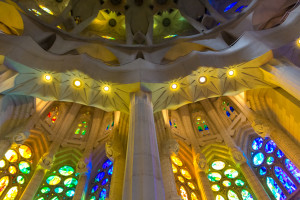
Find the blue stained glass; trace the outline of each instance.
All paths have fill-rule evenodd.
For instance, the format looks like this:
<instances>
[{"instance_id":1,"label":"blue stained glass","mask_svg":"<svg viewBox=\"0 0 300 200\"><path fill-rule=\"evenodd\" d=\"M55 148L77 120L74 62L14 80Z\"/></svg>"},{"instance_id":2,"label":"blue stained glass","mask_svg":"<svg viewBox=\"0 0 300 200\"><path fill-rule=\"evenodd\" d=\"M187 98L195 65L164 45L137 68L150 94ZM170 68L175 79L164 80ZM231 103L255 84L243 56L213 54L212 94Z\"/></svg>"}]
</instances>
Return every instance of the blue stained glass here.
<instances>
[{"instance_id":1,"label":"blue stained glass","mask_svg":"<svg viewBox=\"0 0 300 200\"><path fill-rule=\"evenodd\" d=\"M279 167L275 166L274 168L275 174L278 179L283 185L285 187L289 194L291 194L298 189L297 188L295 185L285 172Z\"/></svg>"},{"instance_id":2,"label":"blue stained glass","mask_svg":"<svg viewBox=\"0 0 300 200\"><path fill-rule=\"evenodd\" d=\"M103 169L105 169L109 167L111 164L112 166L112 160L111 162L108 158L108 160L106 160L102 166Z\"/></svg>"},{"instance_id":3,"label":"blue stained glass","mask_svg":"<svg viewBox=\"0 0 300 200\"><path fill-rule=\"evenodd\" d=\"M263 163L264 159L264 155L262 153L258 153L253 157L253 161L254 165L258 166L259 165Z\"/></svg>"},{"instance_id":4,"label":"blue stained glass","mask_svg":"<svg viewBox=\"0 0 300 200\"><path fill-rule=\"evenodd\" d=\"M274 151L276 148L276 144L271 140L267 142L265 146L265 149L266 153L270 153L274 152Z\"/></svg>"},{"instance_id":5,"label":"blue stained glass","mask_svg":"<svg viewBox=\"0 0 300 200\"><path fill-rule=\"evenodd\" d=\"M226 111L226 114L229 118L231 114L230 115L229 111Z\"/></svg>"},{"instance_id":6,"label":"blue stained glass","mask_svg":"<svg viewBox=\"0 0 300 200\"><path fill-rule=\"evenodd\" d=\"M105 172L102 172L98 173L98 174L95 178L95 182L100 182L98 181L102 180L105 175Z\"/></svg>"},{"instance_id":7,"label":"blue stained glass","mask_svg":"<svg viewBox=\"0 0 300 200\"><path fill-rule=\"evenodd\" d=\"M234 112L234 109L231 105L230 107L230 111L233 112Z\"/></svg>"},{"instance_id":8,"label":"blue stained glass","mask_svg":"<svg viewBox=\"0 0 300 200\"><path fill-rule=\"evenodd\" d=\"M92 188L91 193L92 193L96 192L98 188L98 185L96 185Z\"/></svg>"},{"instance_id":9,"label":"blue stained glass","mask_svg":"<svg viewBox=\"0 0 300 200\"><path fill-rule=\"evenodd\" d=\"M257 150L261 148L263 143L263 139L261 137L257 137L259 138L254 139L252 144L252 148L253 150Z\"/></svg>"},{"instance_id":10,"label":"blue stained glass","mask_svg":"<svg viewBox=\"0 0 300 200\"><path fill-rule=\"evenodd\" d=\"M268 165L272 165L274 162L274 158L272 157L268 157L266 162Z\"/></svg>"},{"instance_id":11,"label":"blue stained glass","mask_svg":"<svg viewBox=\"0 0 300 200\"><path fill-rule=\"evenodd\" d=\"M267 171L266 167L261 167L259 171L260 175L265 175Z\"/></svg>"},{"instance_id":12,"label":"blue stained glass","mask_svg":"<svg viewBox=\"0 0 300 200\"><path fill-rule=\"evenodd\" d=\"M277 184L274 180L273 178L269 177L267 177L267 184L270 190L276 199L277 200L282 200L286 199L286 196L285 195Z\"/></svg>"},{"instance_id":13,"label":"blue stained glass","mask_svg":"<svg viewBox=\"0 0 300 200\"><path fill-rule=\"evenodd\" d=\"M232 3L225 8L224 11L225 12L226 12L235 6L238 2L234 2Z\"/></svg>"},{"instance_id":14,"label":"blue stained glass","mask_svg":"<svg viewBox=\"0 0 300 200\"><path fill-rule=\"evenodd\" d=\"M101 185L105 185L108 181L108 179L104 179L101 184Z\"/></svg>"},{"instance_id":15,"label":"blue stained glass","mask_svg":"<svg viewBox=\"0 0 300 200\"><path fill-rule=\"evenodd\" d=\"M277 152L277 156L278 158L282 158L284 155L284 153L279 149Z\"/></svg>"},{"instance_id":16,"label":"blue stained glass","mask_svg":"<svg viewBox=\"0 0 300 200\"><path fill-rule=\"evenodd\" d=\"M243 5L241 6L235 10L235 12L239 12L240 13L246 6Z\"/></svg>"},{"instance_id":17,"label":"blue stained glass","mask_svg":"<svg viewBox=\"0 0 300 200\"><path fill-rule=\"evenodd\" d=\"M108 175L112 175L113 173L113 165L108 171Z\"/></svg>"},{"instance_id":18,"label":"blue stained glass","mask_svg":"<svg viewBox=\"0 0 300 200\"><path fill-rule=\"evenodd\" d=\"M172 123L170 119L169 122L170 126L172 126Z\"/></svg>"},{"instance_id":19,"label":"blue stained glass","mask_svg":"<svg viewBox=\"0 0 300 200\"><path fill-rule=\"evenodd\" d=\"M253 200L253 197L252 196L247 190L243 189L241 193L242 195L243 200Z\"/></svg>"},{"instance_id":20,"label":"blue stained glass","mask_svg":"<svg viewBox=\"0 0 300 200\"><path fill-rule=\"evenodd\" d=\"M198 126L198 130L199 132L203 131L202 127L200 126Z\"/></svg>"},{"instance_id":21,"label":"blue stained glass","mask_svg":"<svg viewBox=\"0 0 300 200\"><path fill-rule=\"evenodd\" d=\"M99 197L101 198L98 200L105 200L106 198L106 189L102 189L102 192L101 190Z\"/></svg>"},{"instance_id":22,"label":"blue stained glass","mask_svg":"<svg viewBox=\"0 0 300 200\"><path fill-rule=\"evenodd\" d=\"M285 166L290 172L297 180L300 184L300 171L289 159L285 159Z\"/></svg>"},{"instance_id":23,"label":"blue stained glass","mask_svg":"<svg viewBox=\"0 0 300 200\"><path fill-rule=\"evenodd\" d=\"M206 130L210 130L209 129L207 125L204 125L204 129Z\"/></svg>"}]
</instances>

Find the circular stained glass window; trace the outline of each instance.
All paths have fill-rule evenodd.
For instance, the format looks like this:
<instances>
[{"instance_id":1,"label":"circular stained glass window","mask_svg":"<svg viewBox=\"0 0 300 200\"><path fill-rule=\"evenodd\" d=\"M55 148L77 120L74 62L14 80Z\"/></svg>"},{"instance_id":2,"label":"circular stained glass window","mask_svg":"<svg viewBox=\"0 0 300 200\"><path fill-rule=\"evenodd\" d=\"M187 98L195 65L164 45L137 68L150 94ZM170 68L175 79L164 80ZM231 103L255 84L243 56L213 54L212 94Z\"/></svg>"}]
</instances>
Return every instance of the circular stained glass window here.
<instances>
[{"instance_id":1,"label":"circular stained glass window","mask_svg":"<svg viewBox=\"0 0 300 200\"><path fill-rule=\"evenodd\" d=\"M50 185L56 185L60 183L61 179L59 176L51 175L53 176L49 176L46 180L46 182Z\"/></svg>"},{"instance_id":2,"label":"circular stained glass window","mask_svg":"<svg viewBox=\"0 0 300 200\"><path fill-rule=\"evenodd\" d=\"M104 179L101 184L102 185L106 185L104 184L108 183L108 179Z\"/></svg>"},{"instance_id":3,"label":"circular stained glass window","mask_svg":"<svg viewBox=\"0 0 300 200\"><path fill-rule=\"evenodd\" d=\"M262 164L264 160L264 155L262 153L258 153L253 157L253 161L254 165L256 165L257 166Z\"/></svg>"},{"instance_id":4,"label":"circular stained glass window","mask_svg":"<svg viewBox=\"0 0 300 200\"><path fill-rule=\"evenodd\" d=\"M244 186L245 182L239 179L238 178L235 182L236 185L239 186Z\"/></svg>"},{"instance_id":5,"label":"circular stained glass window","mask_svg":"<svg viewBox=\"0 0 300 200\"><path fill-rule=\"evenodd\" d=\"M263 139L261 137L257 137L259 138L254 139L252 144L252 148L253 150L257 150L261 148L263 143Z\"/></svg>"},{"instance_id":6,"label":"circular stained glass window","mask_svg":"<svg viewBox=\"0 0 300 200\"><path fill-rule=\"evenodd\" d=\"M267 142L265 146L265 149L266 153L270 153L274 152L274 151L276 148L276 144L271 140Z\"/></svg>"},{"instance_id":7,"label":"circular stained glass window","mask_svg":"<svg viewBox=\"0 0 300 200\"><path fill-rule=\"evenodd\" d=\"M211 189L214 191L219 191L220 190L220 186L216 184L215 184L211 186Z\"/></svg>"},{"instance_id":8,"label":"circular stained glass window","mask_svg":"<svg viewBox=\"0 0 300 200\"><path fill-rule=\"evenodd\" d=\"M73 190L68 190L66 193L67 196L69 197L73 197L75 193L75 191Z\"/></svg>"},{"instance_id":9,"label":"circular stained glass window","mask_svg":"<svg viewBox=\"0 0 300 200\"><path fill-rule=\"evenodd\" d=\"M20 184L24 184L25 182L25 178L23 176L19 175L18 177L17 175L17 182Z\"/></svg>"},{"instance_id":10,"label":"circular stained glass window","mask_svg":"<svg viewBox=\"0 0 300 200\"><path fill-rule=\"evenodd\" d=\"M212 168L216 170L221 170L225 167L225 163L221 161L216 161L212 163Z\"/></svg>"},{"instance_id":11,"label":"circular stained glass window","mask_svg":"<svg viewBox=\"0 0 300 200\"><path fill-rule=\"evenodd\" d=\"M219 195L217 195L216 198L216 200L225 200L225 198L223 196Z\"/></svg>"},{"instance_id":12,"label":"circular stained glass window","mask_svg":"<svg viewBox=\"0 0 300 200\"><path fill-rule=\"evenodd\" d=\"M268 165L272 165L274 162L274 158L270 156L270 157L267 158L266 162Z\"/></svg>"},{"instance_id":13,"label":"circular stained glass window","mask_svg":"<svg viewBox=\"0 0 300 200\"><path fill-rule=\"evenodd\" d=\"M73 168L69 166L64 166L59 169L59 173L64 176L68 176L73 174L74 172L74 168Z\"/></svg>"},{"instance_id":14,"label":"circular stained glass window","mask_svg":"<svg viewBox=\"0 0 300 200\"><path fill-rule=\"evenodd\" d=\"M64 181L64 185L69 188L74 187L77 185L78 181L74 178L69 178Z\"/></svg>"},{"instance_id":15,"label":"circular stained glass window","mask_svg":"<svg viewBox=\"0 0 300 200\"><path fill-rule=\"evenodd\" d=\"M184 183L184 178L180 176L178 176L178 180L182 183Z\"/></svg>"},{"instance_id":16,"label":"circular stained glass window","mask_svg":"<svg viewBox=\"0 0 300 200\"><path fill-rule=\"evenodd\" d=\"M100 174L99 172L95 178L95 182L100 182L100 180L102 180L104 178L105 174L105 172L100 172Z\"/></svg>"},{"instance_id":17,"label":"circular stained glass window","mask_svg":"<svg viewBox=\"0 0 300 200\"><path fill-rule=\"evenodd\" d=\"M106 197L106 189L102 189L102 192L101 190L99 197L100 195L100 199L105 199Z\"/></svg>"},{"instance_id":18,"label":"circular stained glass window","mask_svg":"<svg viewBox=\"0 0 300 200\"><path fill-rule=\"evenodd\" d=\"M236 178L238 175L238 171L234 169L227 169L224 173L224 175L228 178Z\"/></svg>"},{"instance_id":19,"label":"circular stained glass window","mask_svg":"<svg viewBox=\"0 0 300 200\"><path fill-rule=\"evenodd\" d=\"M50 192L51 191L49 187L44 187L41 189L41 193L46 194Z\"/></svg>"},{"instance_id":20,"label":"circular stained glass window","mask_svg":"<svg viewBox=\"0 0 300 200\"><path fill-rule=\"evenodd\" d=\"M222 184L226 187L230 187L231 186L231 182L227 180L225 180L225 182L224 180Z\"/></svg>"},{"instance_id":21,"label":"circular stained glass window","mask_svg":"<svg viewBox=\"0 0 300 200\"><path fill-rule=\"evenodd\" d=\"M98 185L96 185L92 188L91 193L92 193L96 192L98 188Z\"/></svg>"},{"instance_id":22,"label":"circular stained glass window","mask_svg":"<svg viewBox=\"0 0 300 200\"><path fill-rule=\"evenodd\" d=\"M243 189L241 193L242 194L242 198L246 200L253 200L253 197L252 196L247 190Z\"/></svg>"},{"instance_id":23,"label":"circular stained glass window","mask_svg":"<svg viewBox=\"0 0 300 200\"><path fill-rule=\"evenodd\" d=\"M29 147L25 145L21 145L19 148L19 152L22 157L26 159L29 159L32 155L32 153Z\"/></svg>"},{"instance_id":24,"label":"circular stained glass window","mask_svg":"<svg viewBox=\"0 0 300 200\"><path fill-rule=\"evenodd\" d=\"M284 153L279 149L276 154L277 154L278 159L279 158L282 158L284 155Z\"/></svg>"},{"instance_id":25,"label":"circular stained glass window","mask_svg":"<svg viewBox=\"0 0 300 200\"><path fill-rule=\"evenodd\" d=\"M16 162L18 159L18 157L17 153L13 150L8 150L5 154L5 158L10 162Z\"/></svg>"},{"instance_id":26,"label":"circular stained glass window","mask_svg":"<svg viewBox=\"0 0 300 200\"><path fill-rule=\"evenodd\" d=\"M29 174L30 172L30 166L28 162L22 161L19 163L19 168L21 172L25 174Z\"/></svg>"},{"instance_id":27,"label":"circular stained glass window","mask_svg":"<svg viewBox=\"0 0 300 200\"><path fill-rule=\"evenodd\" d=\"M17 170L15 166L10 166L8 169L9 173L12 174L16 174Z\"/></svg>"},{"instance_id":28,"label":"circular stained glass window","mask_svg":"<svg viewBox=\"0 0 300 200\"><path fill-rule=\"evenodd\" d=\"M96 200L96 198L97 197L93 196L89 199L92 200Z\"/></svg>"},{"instance_id":29,"label":"circular stained glass window","mask_svg":"<svg viewBox=\"0 0 300 200\"><path fill-rule=\"evenodd\" d=\"M182 175L187 179L191 179L191 175L190 174L187 170L183 169L180 170Z\"/></svg>"},{"instance_id":30,"label":"circular stained glass window","mask_svg":"<svg viewBox=\"0 0 300 200\"><path fill-rule=\"evenodd\" d=\"M195 185L193 183L189 182L188 181L188 186L192 189L194 190L195 189Z\"/></svg>"},{"instance_id":31,"label":"circular stained glass window","mask_svg":"<svg viewBox=\"0 0 300 200\"><path fill-rule=\"evenodd\" d=\"M181 160L177 157L175 156L171 156L171 159L174 163L175 164L178 166L182 166L183 164Z\"/></svg>"},{"instance_id":32,"label":"circular stained glass window","mask_svg":"<svg viewBox=\"0 0 300 200\"><path fill-rule=\"evenodd\" d=\"M55 193L59 193L58 194L63 192L63 188L61 187L56 187L54 190Z\"/></svg>"},{"instance_id":33,"label":"circular stained glass window","mask_svg":"<svg viewBox=\"0 0 300 200\"><path fill-rule=\"evenodd\" d=\"M0 168L4 168L5 166L6 165L4 160L2 160L4 159L0 160Z\"/></svg>"},{"instance_id":34,"label":"circular stained glass window","mask_svg":"<svg viewBox=\"0 0 300 200\"><path fill-rule=\"evenodd\" d=\"M109 167L111 164L112 166L112 161L110 161L109 159L107 160L103 163L102 168L105 169Z\"/></svg>"},{"instance_id":35,"label":"circular stained glass window","mask_svg":"<svg viewBox=\"0 0 300 200\"><path fill-rule=\"evenodd\" d=\"M60 199L56 196L50 199L51 200L58 200Z\"/></svg>"},{"instance_id":36,"label":"circular stained glass window","mask_svg":"<svg viewBox=\"0 0 300 200\"><path fill-rule=\"evenodd\" d=\"M260 175L265 175L267 171L266 167L261 167L259 171Z\"/></svg>"},{"instance_id":37,"label":"circular stained glass window","mask_svg":"<svg viewBox=\"0 0 300 200\"><path fill-rule=\"evenodd\" d=\"M238 196L234 191L230 190L229 190L227 194L229 200L239 200Z\"/></svg>"},{"instance_id":38,"label":"circular stained glass window","mask_svg":"<svg viewBox=\"0 0 300 200\"><path fill-rule=\"evenodd\" d=\"M216 172L213 172L208 174L208 179L213 182L215 182L221 180L221 174L220 174Z\"/></svg>"}]
</instances>

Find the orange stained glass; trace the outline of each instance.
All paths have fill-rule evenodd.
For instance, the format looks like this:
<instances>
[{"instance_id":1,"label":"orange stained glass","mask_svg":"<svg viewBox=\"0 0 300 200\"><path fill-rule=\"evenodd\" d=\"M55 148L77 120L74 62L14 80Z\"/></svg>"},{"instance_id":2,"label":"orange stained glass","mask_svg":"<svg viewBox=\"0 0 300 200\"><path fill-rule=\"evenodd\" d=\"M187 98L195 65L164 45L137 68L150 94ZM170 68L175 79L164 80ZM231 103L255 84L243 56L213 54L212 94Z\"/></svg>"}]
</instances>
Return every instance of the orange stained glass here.
<instances>
[{"instance_id":1,"label":"orange stained glass","mask_svg":"<svg viewBox=\"0 0 300 200\"><path fill-rule=\"evenodd\" d=\"M21 145L19 148L20 155L24 158L27 159L29 159L32 155L31 149L27 146L25 145Z\"/></svg>"},{"instance_id":2,"label":"orange stained glass","mask_svg":"<svg viewBox=\"0 0 300 200\"><path fill-rule=\"evenodd\" d=\"M182 183L184 183L184 178L180 176L178 176L178 180Z\"/></svg>"},{"instance_id":3,"label":"orange stained glass","mask_svg":"<svg viewBox=\"0 0 300 200\"><path fill-rule=\"evenodd\" d=\"M173 163L172 165L173 173L177 173L178 170L177 169L175 165Z\"/></svg>"},{"instance_id":4,"label":"orange stained glass","mask_svg":"<svg viewBox=\"0 0 300 200\"><path fill-rule=\"evenodd\" d=\"M193 183L189 182L188 181L188 186L192 189L194 190L195 189L195 185Z\"/></svg>"},{"instance_id":5,"label":"orange stained glass","mask_svg":"<svg viewBox=\"0 0 300 200\"><path fill-rule=\"evenodd\" d=\"M18 160L18 156L16 152L15 151L10 149L11 150L8 150L5 154L5 158L10 162L16 162Z\"/></svg>"},{"instance_id":6,"label":"orange stained glass","mask_svg":"<svg viewBox=\"0 0 300 200\"><path fill-rule=\"evenodd\" d=\"M16 174L17 170L15 166L10 166L8 170L10 174Z\"/></svg>"},{"instance_id":7,"label":"orange stained glass","mask_svg":"<svg viewBox=\"0 0 300 200\"><path fill-rule=\"evenodd\" d=\"M183 169L180 170L182 175L187 179L191 179L191 175L190 174L187 170Z\"/></svg>"},{"instance_id":8,"label":"orange stained glass","mask_svg":"<svg viewBox=\"0 0 300 200\"><path fill-rule=\"evenodd\" d=\"M5 162L2 158L2 160L0 160L0 168L4 168L5 166Z\"/></svg>"},{"instance_id":9,"label":"orange stained glass","mask_svg":"<svg viewBox=\"0 0 300 200\"><path fill-rule=\"evenodd\" d=\"M16 197L18 193L18 188L19 187L15 186L11 188L10 189L5 196L3 200L14 200Z\"/></svg>"},{"instance_id":10,"label":"orange stained glass","mask_svg":"<svg viewBox=\"0 0 300 200\"><path fill-rule=\"evenodd\" d=\"M191 199L194 200L198 200L197 196L193 191L191 194Z\"/></svg>"},{"instance_id":11,"label":"orange stained glass","mask_svg":"<svg viewBox=\"0 0 300 200\"><path fill-rule=\"evenodd\" d=\"M9 177L7 176L5 176L1 178L0 181L0 197L8 185L9 183Z\"/></svg>"},{"instance_id":12,"label":"orange stained glass","mask_svg":"<svg viewBox=\"0 0 300 200\"><path fill-rule=\"evenodd\" d=\"M183 200L188 200L187 192L186 191L184 187L182 185L180 188L180 193Z\"/></svg>"},{"instance_id":13,"label":"orange stained glass","mask_svg":"<svg viewBox=\"0 0 300 200\"><path fill-rule=\"evenodd\" d=\"M181 160L176 156L171 156L171 160L178 166L182 166L183 164Z\"/></svg>"}]
</instances>

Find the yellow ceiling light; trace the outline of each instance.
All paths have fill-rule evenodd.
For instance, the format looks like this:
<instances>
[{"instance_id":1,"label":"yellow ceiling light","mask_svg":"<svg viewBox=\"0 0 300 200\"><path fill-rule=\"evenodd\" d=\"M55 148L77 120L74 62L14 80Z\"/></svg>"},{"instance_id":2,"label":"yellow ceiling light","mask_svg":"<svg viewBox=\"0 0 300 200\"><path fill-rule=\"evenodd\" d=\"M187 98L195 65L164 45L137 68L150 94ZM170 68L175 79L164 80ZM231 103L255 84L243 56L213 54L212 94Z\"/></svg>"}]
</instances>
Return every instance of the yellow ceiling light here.
<instances>
[{"instance_id":1,"label":"yellow ceiling light","mask_svg":"<svg viewBox=\"0 0 300 200\"><path fill-rule=\"evenodd\" d=\"M52 76L49 74L45 74L44 76L44 80L47 82L51 82L52 80Z\"/></svg>"},{"instance_id":2,"label":"yellow ceiling light","mask_svg":"<svg viewBox=\"0 0 300 200\"><path fill-rule=\"evenodd\" d=\"M300 38L298 38L296 42L297 45L300 49Z\"/></svg>"},{"instance_id":3,"label":"yellow ceiling light","mask_svg":"<svg viewBox=\"0 0 300 200\"><path fill-rule=\"evenodd\" d=\"M207 80L208 79L204 76L202 76L199 78L199 82L202 84L206 82Z\"/></svg>"},{"instance_id":4,"label":"yellow ceiling light","mask_svg":"<svg viewBox=\"0 0 300 200\"><path fill-rule=\"evenodd\" d=\"M170 89L174 91L179 89L179 84L178 83L174 83L174 82L170 84Z\"/></svg>"},{"instance_id":5,"label":"yellow ceiling light","mask_svg":"<svg viewBox=\"0 0 300 200\"><path fill-rule=\"evenodd\" d=\"M111 91L111 90L110 86L106 85L105 84L102 88L103 91L107 93Z\"/></svg>"},{"instance_id":6,"label":"yellow ceiling light","mask_svg":"<svg viewBox=\"0 0 300 200\"><path fill-rule=\"evenodd\" d=\"M227 73L229 77L233 77L235 74L235 70L231 69L229 69Z\"/></svg>"},{"instance_id":7,"label":"yellow ceiling light","mask_svg":"<svg viewBox=\"0 0 300 200\"><path fill-rule=\"evenodd\" d=\"M81 87L82 86L82 82L79 80L77 79L73 81L73 86L77 88Z\"/></svg>"}]
</instances>

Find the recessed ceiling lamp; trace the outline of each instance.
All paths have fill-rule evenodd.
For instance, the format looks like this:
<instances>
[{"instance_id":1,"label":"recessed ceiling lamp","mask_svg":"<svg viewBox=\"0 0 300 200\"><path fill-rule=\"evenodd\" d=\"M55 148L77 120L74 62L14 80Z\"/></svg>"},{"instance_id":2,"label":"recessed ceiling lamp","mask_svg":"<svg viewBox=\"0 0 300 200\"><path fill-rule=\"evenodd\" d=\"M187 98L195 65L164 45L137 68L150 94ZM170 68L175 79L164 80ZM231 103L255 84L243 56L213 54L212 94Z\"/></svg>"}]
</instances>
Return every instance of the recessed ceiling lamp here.
<instances>
[{"instance_id":1,"label":"recessed ceiling lamp","mask_svg":"<svg viewBox=\"0 0 300 200\"><path fill-rule=\"evenodd\" d=\"M73 83L74 86L78 88L81 87L82 83L80 80L74 80Z\"/></svg>"},{"instance_id":2,"label":"recessed ceiling lamp","mask_svg":"<svg viewBox=\"0 0 300 200\"><path fill-rule=\"evenodd\" d=\"M296 42L297 45L300 49L300 38L298 38Z\"/></svg>"},{"instance_id":3,"label":"recessed ceiling lamp","mask_svg":"<svg viewBox=\"0 0 300 200\"><path fill-rule=\"evenodd\" d=\"M176 83L171 83L170 88L173 90L177 90L179 87L180 86Z\"/></svg>"},{"instance_id":4,"label":"recessed ceiling lamp","mask_svg":"<svg viewBox=\"0 0 300 200\"><path fill-rule=\"evenodd\" d=\"M228 72L228 76L232 77L233 75L234 77L235 71L232 69L230 69Z\"/></svg>"},{"instance_id":5,"label":"recessed ceiling lamp","mask_svg":"<svg viewBox=\"0 0 300 200\"><path fill-rule=\"evenodd\" d=\"M44 80L48 82L50 82L52 80L52 76L48 74L45 74L44 76Z\"/></svg>"},{"instance_id":6,"label":"recessed ceiling lamp","mask_svg":"<svg viewBox=\"0 0 300 200\"><path fill-rule=\"evenodd\" d=\"M107 85L106 84L103 88L104 93L105 92L109 92L110 91L110 87Z\"/></svg>"},{"instance_id":7,"label":"recessed ceiling lamp","mask_svg":"<svg viewBox=\"0 0 300 200\"><path fill-rule=\"evenodd\" d=\"M207 79L205 76L201 76L199 79L199 82L203 84L204 83L208 80Z\"/></svg>"}]
</instances>

